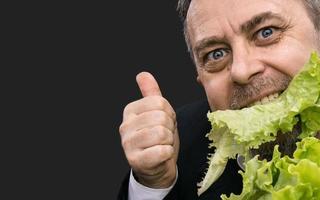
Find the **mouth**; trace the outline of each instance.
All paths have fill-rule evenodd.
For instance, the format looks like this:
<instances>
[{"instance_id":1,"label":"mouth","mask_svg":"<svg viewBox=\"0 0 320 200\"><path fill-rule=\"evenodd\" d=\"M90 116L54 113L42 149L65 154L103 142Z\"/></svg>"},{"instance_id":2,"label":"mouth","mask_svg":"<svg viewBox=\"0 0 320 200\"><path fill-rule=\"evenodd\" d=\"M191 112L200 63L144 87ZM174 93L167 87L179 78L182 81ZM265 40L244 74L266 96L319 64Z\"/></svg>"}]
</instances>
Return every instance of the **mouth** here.
<instances>
[{"instance_id":1,"label":"mouth","mask_svg":"<svg viewBox=\"0 0 320 200\"><path fill-rule=\"evenodd\" d=\"M269 103L275 101L280 95L283 91L279 91L281 92L275 92L270 94L266 96L261 95L264 97L260 98L259 97L254 99L245 106L246 107L248 108L249 107L257 105L261 105ZM259 100L254 100L257 99Z\"/></svg>"}]
</instances>

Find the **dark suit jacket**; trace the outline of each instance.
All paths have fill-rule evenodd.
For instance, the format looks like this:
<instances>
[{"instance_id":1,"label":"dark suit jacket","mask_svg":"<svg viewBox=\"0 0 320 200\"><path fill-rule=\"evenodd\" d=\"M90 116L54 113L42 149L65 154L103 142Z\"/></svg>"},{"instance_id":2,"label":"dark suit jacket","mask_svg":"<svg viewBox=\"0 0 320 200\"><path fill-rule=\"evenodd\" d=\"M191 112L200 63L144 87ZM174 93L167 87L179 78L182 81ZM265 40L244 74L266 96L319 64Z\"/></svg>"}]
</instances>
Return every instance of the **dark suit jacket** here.
<instances>
[{"instance_id":1,"label":"dark suit jacket","mask_svg":"<svg viewBox=\"0 0 320 200\"><path fill-rule=\"evenodd\" d=\"M220 200L220 195L225 194L229 195L230 193L240 194L242 189L242 177L238 172L240 169L236 161L237 160L229 160L226 169L219 179L204 193L198 197L197 194L197 183L201 181L208 166L207 160L208 153L214 153L213 149L208 149L209 142L208 138L204 136L209 132L211 127L206 116L210 108L209 107L207 101L202 101L187 105L177 110L177 119L180 142L180 150L178 160L178 180L174 187L165 199L171 200L175 199L184 200L193 200L197 199L204 200ZM118 200L127 200L128 184L129 176L127 176L123 182L118 196Z\"/></svg>"}]
</instances>

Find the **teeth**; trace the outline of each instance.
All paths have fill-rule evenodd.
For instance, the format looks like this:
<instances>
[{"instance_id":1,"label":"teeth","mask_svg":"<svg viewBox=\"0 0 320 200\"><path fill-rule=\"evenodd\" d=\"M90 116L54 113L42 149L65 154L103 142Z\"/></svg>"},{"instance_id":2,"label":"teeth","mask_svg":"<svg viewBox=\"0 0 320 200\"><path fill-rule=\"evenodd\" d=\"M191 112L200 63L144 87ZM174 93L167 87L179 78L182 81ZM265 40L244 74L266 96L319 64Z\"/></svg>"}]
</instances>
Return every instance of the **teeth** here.
<instances>
[{"instance_id":1,"label":"teeth","mask_svg":"<svg viewBox=\"0 0 320 200\"><path fill-rule=\"evenodd\" d=\"M277 93L273 94L272 94L263 98L260 100L254 102L249 106L257 105L261 105L269 102L272 101L278 97L280 95Z\"/></svg>"},{"instance_id":2,"label":"teeth","mask_svg":"<svg viewBox=\"0 0 320 200\"><path fill-rule=\"evenodd\" d=\"M269 97L267 96L268 97L264 97L264 98L260 100L262 104L266 104L265 103L269 102ZM271 100L271 96L270 94L270 98ZM273 97L272 96L272 98L273 98Z\"/></svg>"},{"instance_id":3,"label":"teeth","mask_svg":"<svg viewBox=\"0 0 320 200\"><path fill-rule=\"evenodd\" d=\"M262 104L261 101L257 101L252 104L253 105L261 105Z\"/></svg>"}]
</instances>

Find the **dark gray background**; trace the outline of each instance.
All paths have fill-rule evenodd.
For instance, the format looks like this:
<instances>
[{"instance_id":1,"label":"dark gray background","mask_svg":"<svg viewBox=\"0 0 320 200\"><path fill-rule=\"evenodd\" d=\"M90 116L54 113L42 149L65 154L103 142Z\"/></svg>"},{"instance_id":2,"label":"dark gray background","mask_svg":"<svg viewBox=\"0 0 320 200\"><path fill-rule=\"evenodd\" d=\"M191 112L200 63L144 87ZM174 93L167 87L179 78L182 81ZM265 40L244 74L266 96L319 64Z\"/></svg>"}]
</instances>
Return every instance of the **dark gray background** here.
<instances>
[{"instance_id":1,"label":"dark gray background","mask_svg":"<svg viewBox=\"0 0 320 200\"><path fill-rule=\"evenodd\" d=\"M147 0L138 1L118 1L63 3L52 3L48 5L28 5L30 9L21 8L26 12L16 20L22 25L18 32L23 33L14 39L20 44L19 49L25 57L18 57L23 63L23 69L19 74L27 80L19 85L25 93L21 98L23 102L22 107L28 109L26 117L21 117L24 121L28 120L28 126L22 127L24 131L30 130L34 137L27 133L24 138L29 138L30 142L22 141L28 146L21 151L25 160L20 165L24 170L17 170L22 188L31 187L23 194L34 199L115 199L122 180L129 170L121 145L118 129L121 123L123 109L129 102L142 98L134 78L140 71L148 71L154 74L159 83L163 94L175 109L185 104L204 98L204 93L196 81L196 72L185 45L181 23L176 10L176 1L168 0L153 1ZM23 182L20 176L26 176ZM30 184L31 179L37 184Z\"/></svg>"}]
</instances>

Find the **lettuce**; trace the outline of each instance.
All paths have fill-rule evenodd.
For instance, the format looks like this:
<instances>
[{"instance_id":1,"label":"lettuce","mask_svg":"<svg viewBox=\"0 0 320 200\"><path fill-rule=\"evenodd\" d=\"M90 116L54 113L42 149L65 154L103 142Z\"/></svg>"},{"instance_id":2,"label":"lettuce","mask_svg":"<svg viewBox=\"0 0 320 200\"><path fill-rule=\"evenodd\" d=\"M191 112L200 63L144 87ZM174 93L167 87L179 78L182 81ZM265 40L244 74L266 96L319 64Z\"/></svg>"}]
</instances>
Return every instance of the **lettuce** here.
<instances>
[{"instance_id":1,"label":"lettuce","mask_svg":"<svg viewBox=\"0 0 320 200\"><path fill-rule=\"evenodd\" d=\"M308 62L293 79L287 89L275 100L267 104L254 106L238 110L233 110L217 111L208 113L208 118L211 123L212 129L207 135L211 143L209 148L215 147L215 153L209 156L209 168L203 180L199 185L198 192L198 196L209 188L211 184L217 180L223 172L229 158L234 158L238 155L245 156L246 170L247 178L244 178L244 189L241 198L237 198L233 195L230 199L270 199L268 198L280 199L285 196L290 197L289 193L294 192L301 193L302 197L294 197L293 199L301 198L305 199L307 195L314 195L315 191L311 183L299 184L294 185L294 182L301 181L301 175L296 179L292 179L292 173L297 174L299 171L312 169L316 170L315 166L308 162L315 162L309 158L305 161L303 161L291 160L287 157L281 158L277 150L274 151L273 160L269 163L265 161L258 161L257 158L251 158L249 154L249 149L258 148L261 144L275 140L278 132L284 133L292 130L295 124L300 120L302 129L301 138L308 138L315 135L320 128L320 60L316 52L313 52ZM273 173L278 174L278 180L282 181L283 185L274 185ZM257 180L263 188L265 190L257 190L256 187ZM253 179L256 175L251 174L260 171L258 180ZM256 190L256 196L247 197L244 193L252 194ZM281 192L273 193L276 188L281 189ZM294 187L287 187L290 181ZM283 168L276 168L279 164ZM297 149L301 154L302 150ZM318 151L316 147L314 151ZM309 157L312 157L311 152ZM313 154L314 158L317 155Z\"/></svg>"},{"instance_id":2,"label":"lettuce","mask_svg":"<svg viewBox=\"0 0 320 200\"><path fill-rule=\"evenodd\" d=\"M316 200L320 199L320 181L319 177L320 171L320 159L319 155L320 151L320 141L313 137L307 137L297 144L297 149L294 154L293 158L289 158L288 156L280 157L280 153L278 150L277 146L275 147L272 160L268 162L265 160L262 161L258 160L257 156L247 162L245 172L240 172L243 177L243 192L239 195L231 194L230 198L222 194L222 200L288 200L286 199L295 200Z\"/></svg>"}]
</instances>

